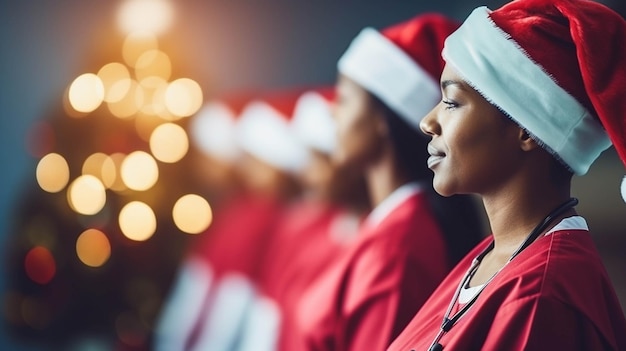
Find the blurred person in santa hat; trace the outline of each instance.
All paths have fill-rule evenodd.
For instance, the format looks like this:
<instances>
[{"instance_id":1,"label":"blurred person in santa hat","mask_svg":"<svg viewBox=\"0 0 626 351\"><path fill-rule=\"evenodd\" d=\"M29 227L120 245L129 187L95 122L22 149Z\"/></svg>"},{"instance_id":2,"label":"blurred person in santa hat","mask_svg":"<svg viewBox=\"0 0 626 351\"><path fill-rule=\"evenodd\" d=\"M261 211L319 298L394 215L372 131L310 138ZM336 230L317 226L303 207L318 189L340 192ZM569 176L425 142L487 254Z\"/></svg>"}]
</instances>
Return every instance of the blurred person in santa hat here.
<instances>
[{"instance_id":1,"label":"blurred person in santa hat","mask_svg":"<svg viewBox=\"0 0 626 351\"><path fill-rule=\"evenodd\" d=\"M586 0L517 0L491 12L486 6L475 9L459 29L447 38L443 52L446 65L440 80L443 99L421 122L422 131L430 136L428 165L434 172L434 188L442 195L473 193L481 195L493 233L470 252L447 277L388 350L626 350L626 321L613 287L594 244L586 220L575 211L577 200L570 195L572 176L585 174L596 158L613 143L621 159L626 162L626 106L623 95L626 79L626 23L622 17L604 5Z\"/></svg>"},{"instance_id":2,"label":"blurred person in santa hat","mask_svg":"<svg viewBox=\"0 0 626 351\"><path fill-rule=\"evenodd\" d=\"M371 28L364 29L353 41L338 63L339 74L333 113L337 124L338 146L332 157L337 164L359 170L365 177L372 208L351 245L302 295L298 302L295 319L299 341L298 350L384 350L400 332L457 260L481 239L482 228L474 199L467 196L444 198L436 195L431 186L432 175L426 166L426 139L419 131L419 120L441 99L436 79L444 68L440 53L444 39L458 27L457 23L437 14L424 14L380 32Z\"/></svg>"},{"instance_id":3,"label":"blurred person in santa hat","mask_svg":"<svg viewBox=\"0 0 626 351\"><path fill-rule=\"evenodd\" d=\"M360 224L369 206L363 174L357 168L343 167L332 162L331 156L336 149L336 128L331 109L334 95L334 86L305 91L298 99L291 124L293 133L307 149L309 154L307 165L298 176L303 188L303 193L300 199L292 204L278 226L263 263L258 293L242 334L241 350L298 350L298 343L294 344L293 321L293 312L301 294L322 271L336 260L355 238Z\"/></svg>"},{"instance_id":4,"label":"blurred person in santa hat","mask_svg":"<svg viewBox=\"0 0 626 351\"><path fill-rule=\"evenodd\" d=\"M215 140L215 149L231 152L236 159L234 163L235 174L229 173L241 182L242 191L224 202L202 241L192 246L171 295L169 305L164 309L160 325L155 338L155 348L162 350L185 349L196 350L230 350L238 338L237 327L243 320L254 295L262 261L276 226L286 207L299 193L299 186L294 176L306 163L306 151L291 133L289 124L298 94L290 92L276 92L253 98L245 104L239 115L234 117L234 122L213 123L213 127L230 125L233 140L223 137L222 144ZM200 133L199 138L209 145L208 135ZM227 141L233 144L227 147Z\"/></svg>"}]
</instances>

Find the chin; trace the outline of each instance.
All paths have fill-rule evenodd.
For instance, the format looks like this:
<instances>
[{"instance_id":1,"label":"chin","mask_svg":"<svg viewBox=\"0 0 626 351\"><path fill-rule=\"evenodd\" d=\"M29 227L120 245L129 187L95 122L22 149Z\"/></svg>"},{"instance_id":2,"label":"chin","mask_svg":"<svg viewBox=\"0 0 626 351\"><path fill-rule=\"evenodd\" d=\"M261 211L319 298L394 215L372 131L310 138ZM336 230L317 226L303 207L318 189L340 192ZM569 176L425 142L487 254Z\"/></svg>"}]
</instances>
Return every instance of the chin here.
<instances>
[{"instance_id":1,"label":"chin","mask_svg":"<svg viewBox=\"0 0 626 351\"><path fill-rule=\"evenodd\" d=\"M436 176L433 180L433 187L436 192L440 195L445 197L449 197L455 195L456 193L447 183L439 181L437 181Z\"/></svg>"}]
</instances>

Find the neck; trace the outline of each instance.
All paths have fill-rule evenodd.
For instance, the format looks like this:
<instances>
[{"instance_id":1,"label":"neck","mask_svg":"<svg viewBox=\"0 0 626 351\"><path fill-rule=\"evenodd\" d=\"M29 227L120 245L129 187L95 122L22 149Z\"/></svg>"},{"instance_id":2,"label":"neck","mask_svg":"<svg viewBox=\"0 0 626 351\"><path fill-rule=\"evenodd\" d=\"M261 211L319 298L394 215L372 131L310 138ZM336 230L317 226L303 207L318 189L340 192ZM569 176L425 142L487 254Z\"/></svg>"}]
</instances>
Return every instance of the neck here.
<instances>
[{"instance_id":1,"label":"neck","mask_svg":"<svg viewBox=\"0 0 626 351\"><path fill-rule=\"evenodd\" d=\"M406 174L391 150L382 153L380 158L368 167L365 173L370 200L373 209L377 206L397 189L412 180Z\"/></svg>"},{"instance_id":2,"label":"neck","mask_svg":"<svg viewBox=\"0 0 626 351\"><path fill-rule=\"evenodd\" d=\"M562 186L537 186L538 182L532 185L513 187L494 195L483 196L483 201L493 234L494 242L493 256L509 259L536 226L545 219L549 213L570 199L569 182ZM541 234L546 232L563 218L575 214L575 210L571 209L556 218Z\"/></svg>"}]
</instances>

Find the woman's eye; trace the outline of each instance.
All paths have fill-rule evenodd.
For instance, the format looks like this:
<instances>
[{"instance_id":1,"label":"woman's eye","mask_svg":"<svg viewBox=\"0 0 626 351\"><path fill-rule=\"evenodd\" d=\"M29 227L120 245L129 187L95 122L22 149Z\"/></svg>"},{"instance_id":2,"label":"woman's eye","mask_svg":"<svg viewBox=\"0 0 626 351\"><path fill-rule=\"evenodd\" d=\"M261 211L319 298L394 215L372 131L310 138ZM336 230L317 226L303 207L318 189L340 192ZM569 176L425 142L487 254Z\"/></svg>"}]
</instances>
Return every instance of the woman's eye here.
<instances>
[{"instance_id":1,"label":"woman's eye","mask_svg":"<svg viewBox=\"0 0 626 351\"><path fill-rule=\"evenodd\" d=\"M445 106L446 104L445 109L448 110L453 109L457 107L458 107L458 103L455 102L451 100L442 100L442 102Z\"/></svg>"}]
</instances>

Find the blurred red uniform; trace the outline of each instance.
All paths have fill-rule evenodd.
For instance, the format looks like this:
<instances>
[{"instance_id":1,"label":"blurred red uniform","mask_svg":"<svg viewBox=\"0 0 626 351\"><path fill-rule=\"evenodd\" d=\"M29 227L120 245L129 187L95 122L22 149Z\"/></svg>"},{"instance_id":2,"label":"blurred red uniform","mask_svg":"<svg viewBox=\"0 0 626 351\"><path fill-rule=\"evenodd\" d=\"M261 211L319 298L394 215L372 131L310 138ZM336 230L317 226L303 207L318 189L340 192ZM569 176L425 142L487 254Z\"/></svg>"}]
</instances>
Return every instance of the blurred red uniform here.
<instances>
[{"instance_id":1,"label":"blurred red uniform","mask_svg":"<svg viewBox=\"0 0 626 351\"><path fill-rule=\"evenodd\" d=\"M297 332L291 345L293 350L384 350L406 325L448 271L449 267L447 251L442 234L428 204L427 198L416 183L410 183L398 189L374 210L366 220L355 242L305 293L299 302L295 321Z\"/></svg>"}]
</instances>

